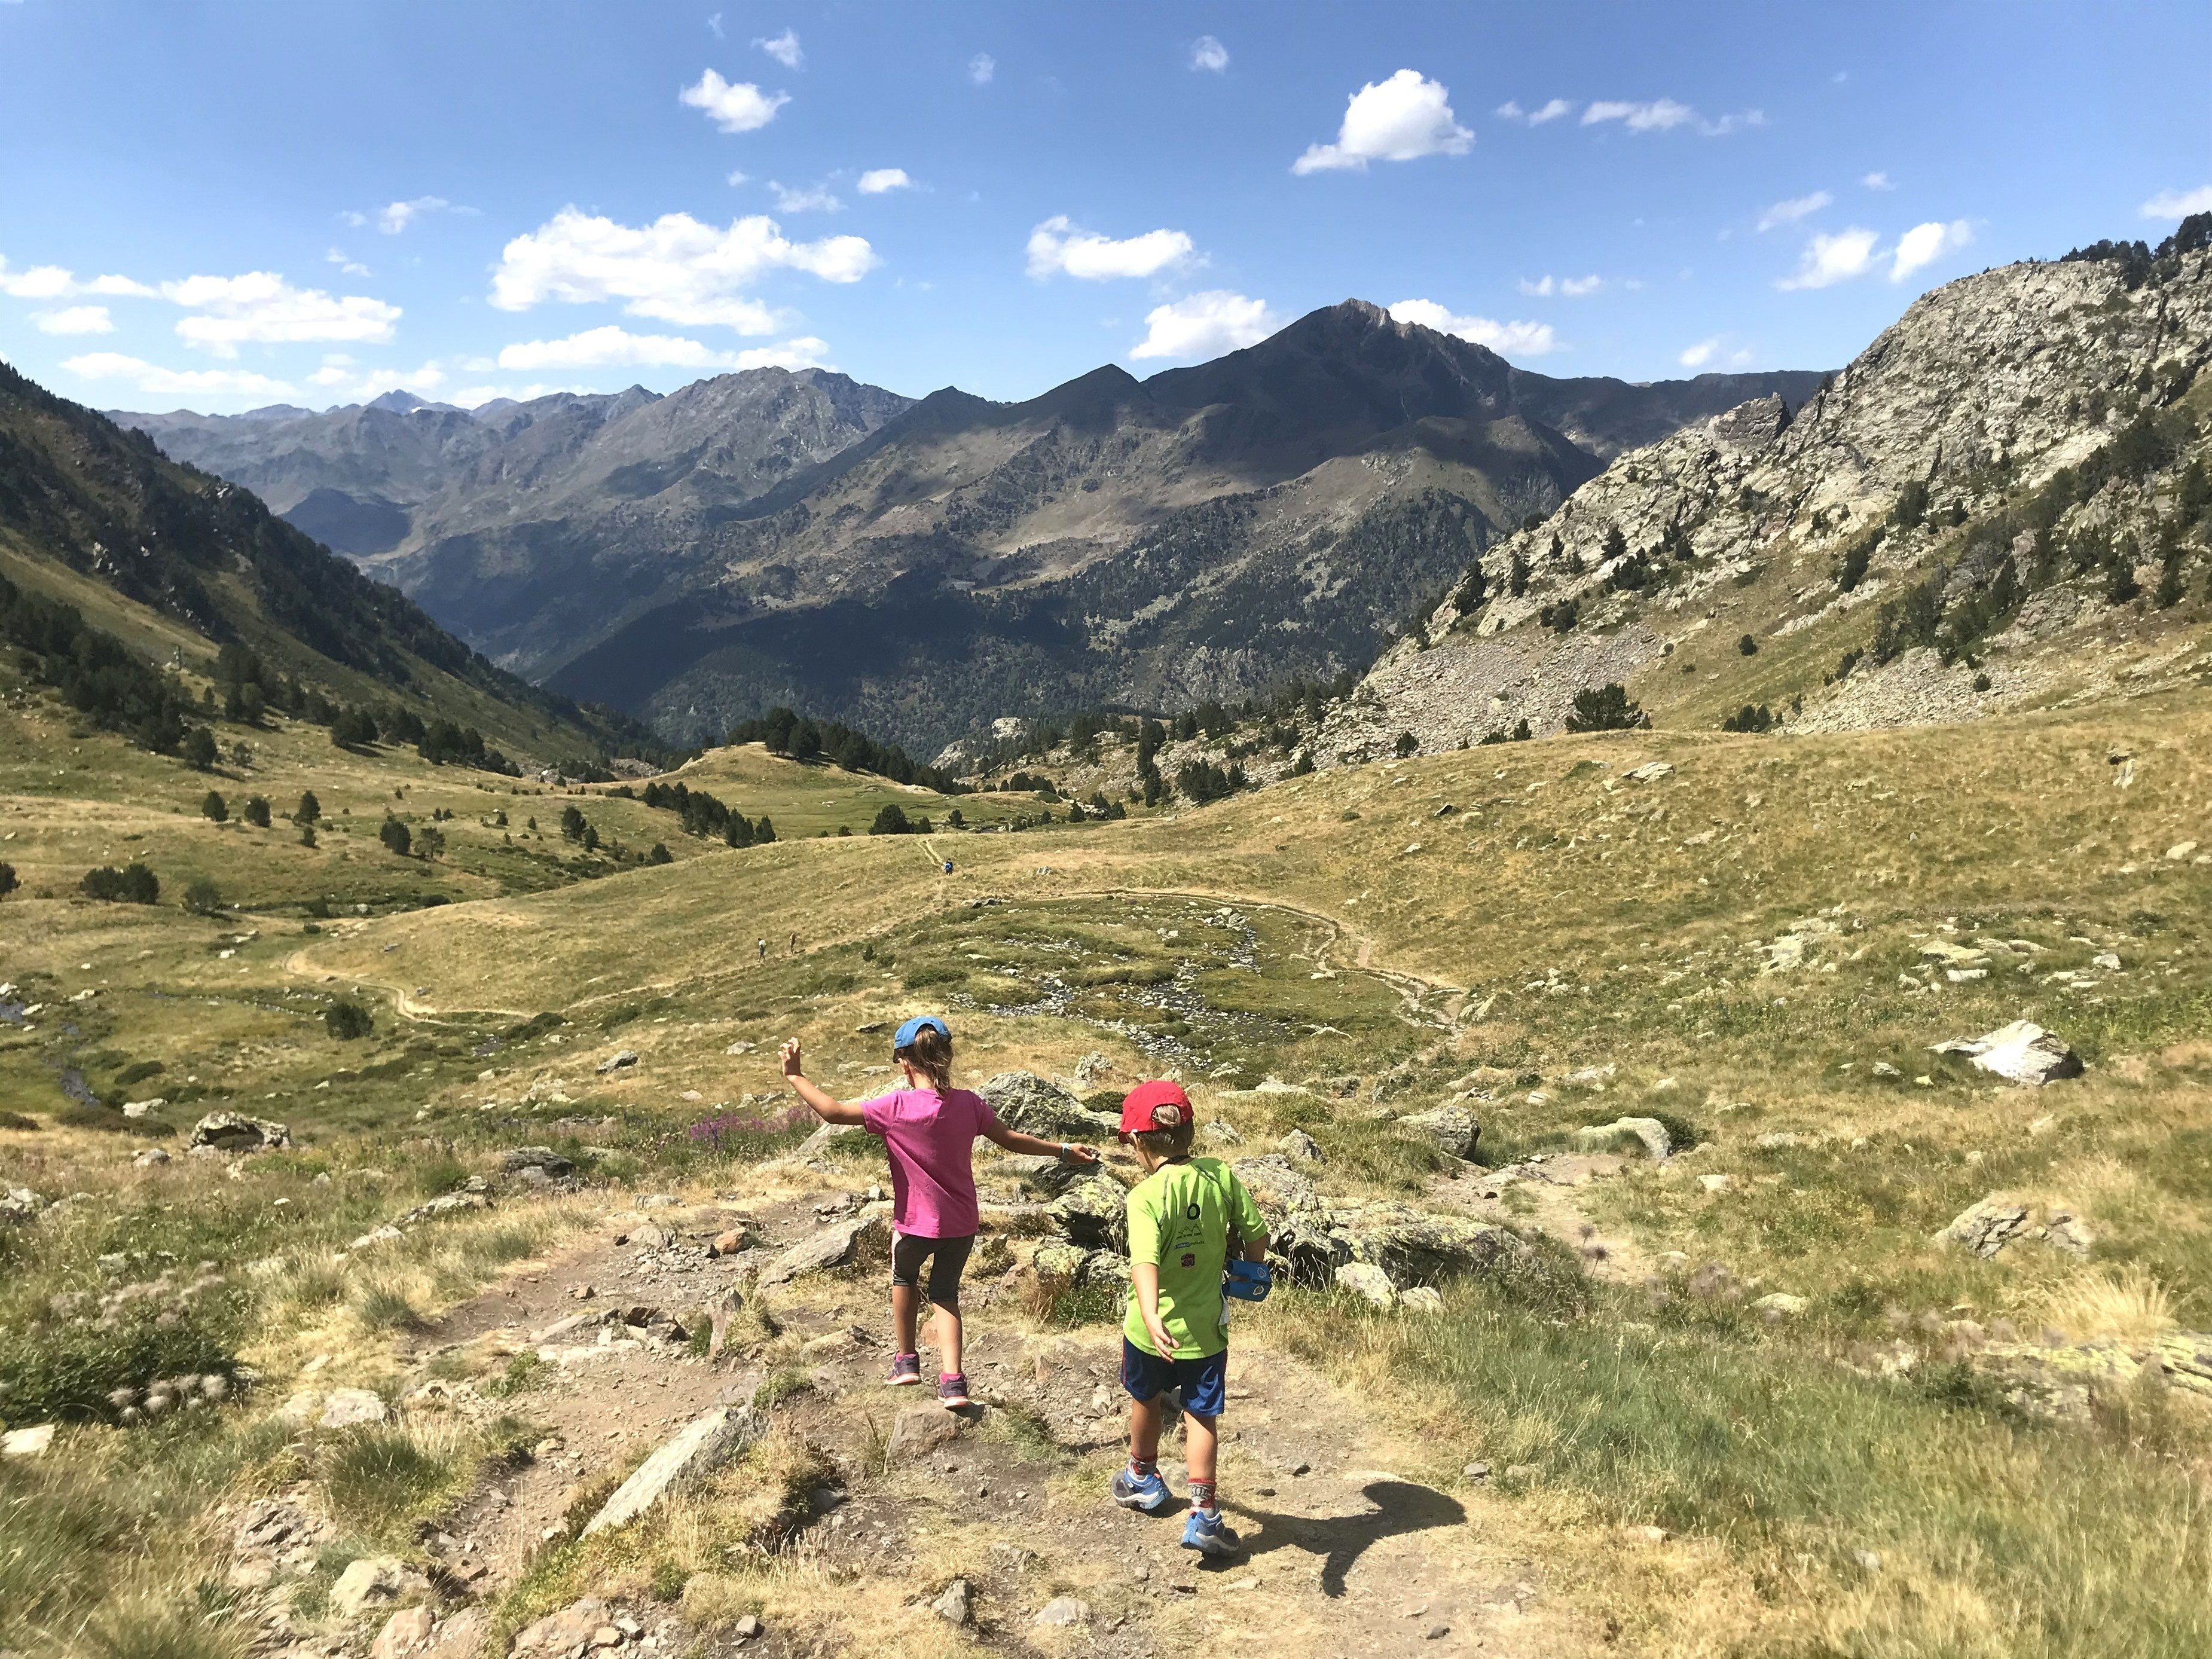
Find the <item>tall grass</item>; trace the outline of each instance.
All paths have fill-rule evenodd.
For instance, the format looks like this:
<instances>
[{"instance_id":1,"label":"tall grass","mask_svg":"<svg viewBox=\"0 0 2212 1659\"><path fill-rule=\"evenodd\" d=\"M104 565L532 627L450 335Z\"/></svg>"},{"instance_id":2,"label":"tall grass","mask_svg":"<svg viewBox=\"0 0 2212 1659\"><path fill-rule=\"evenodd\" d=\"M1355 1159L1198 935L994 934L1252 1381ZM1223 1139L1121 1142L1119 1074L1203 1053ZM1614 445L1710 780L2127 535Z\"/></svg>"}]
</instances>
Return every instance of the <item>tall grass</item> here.
<instances>
[{"instance_id":1,"label":"tall grass","mask_svg":"<svg viewBox=\"0 0 2212 1659\"><path fill-rule=\"evenodd\" d=\"M2212 1504L2201 1474L2093 1431L2023 1421L1967 1372L1944 1369L1920 1382L1877 1382L1784 1346L1752 1346L1713 1331L1634 1317L1601 1297L1591 1319L1570 1321L1471 1286L1437 1320L1376 1318L1303 1297L1276 1317L1290 1346L1323 1369L1354 1368L1449 1408L1465 1431L1464 1452L1583 1494L1614 1517L1713 1537L1773 1566L1796 1559L1826 1575L1828 1605L1825 1652L1884 1659L2002 1650L2011 1659L2074 1659L2081 1654L2155 1656L2212 1652ZM1865 1562L1883 1564L1870 1584Z\"/></svg>"},{"instance_id":2,"label":"tall grass","mask_svg":"<svg viewBox=\"0 0 2212 1659\"><path fill-rule=\"evenodd\" d=\"M322 1480L332 1514L344 1525L372 1538L397 1540L412 1521L433 1513L460 1492L470 1476L472 1460L463 1437L449 1430L411 1425L363 1425L343 1431L325 1453Z\"/></svg>"}]
</instances>

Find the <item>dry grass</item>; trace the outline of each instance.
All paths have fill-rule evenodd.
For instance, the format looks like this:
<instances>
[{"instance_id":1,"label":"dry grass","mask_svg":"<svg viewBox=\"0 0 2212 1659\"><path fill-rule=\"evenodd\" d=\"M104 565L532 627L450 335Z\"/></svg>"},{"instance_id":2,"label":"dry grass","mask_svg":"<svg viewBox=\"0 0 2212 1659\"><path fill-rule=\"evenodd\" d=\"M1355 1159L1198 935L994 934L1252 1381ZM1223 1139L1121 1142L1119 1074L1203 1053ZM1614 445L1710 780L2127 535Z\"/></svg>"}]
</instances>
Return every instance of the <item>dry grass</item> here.
<instances>
[{"instance_id":1,"label":"dry grass","mask_svg":"<svg viewBox=\"0 0 2212 1659\"><path fill-rule=\"evenodd\" d=\"M2177 1327L2167 1291L2142 1267L2132 1263L2118 1270L2087 1270L2051 1291L2041 1308L2045 1322L2076 1342L2110 1337L2132 1341L2151 1339Z\"/></svg>"}]
</instances>

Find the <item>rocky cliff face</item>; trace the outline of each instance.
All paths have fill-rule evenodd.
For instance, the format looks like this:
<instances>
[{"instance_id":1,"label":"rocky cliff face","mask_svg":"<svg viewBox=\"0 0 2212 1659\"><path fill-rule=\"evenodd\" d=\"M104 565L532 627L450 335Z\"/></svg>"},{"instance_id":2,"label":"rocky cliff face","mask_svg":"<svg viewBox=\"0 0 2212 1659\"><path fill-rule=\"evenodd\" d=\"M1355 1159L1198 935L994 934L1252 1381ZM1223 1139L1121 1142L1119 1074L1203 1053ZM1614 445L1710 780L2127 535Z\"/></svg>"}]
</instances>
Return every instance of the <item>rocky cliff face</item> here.
<instances>
[{"instance_id":1,"label":"rocky cliff face","mask_svg":"<svg viewBox=\"0 0 2212 1659\"><path fill-rule=\"evenodd\" d=\"M1366 758L1411 732L1424 749L1461 746L1528 723L1536 734L1560 727L1578 690L1620 681L1663 722L1712 725L1752 704L1756 720L1809 730L1959 717L2106 690L2139 657L2153 678L2183 672L2201 647L2208 526L2203 482L2212 392L2212 255L2180 237L2149 265L2097 258L2014 265L1963 279L1927 295L1793 416L1778 398L1760 398L1617 459L1541 524L1489 547L1445 604L1381 661L1320 735L1316 761Z\"/></svg>"}]
</instances>

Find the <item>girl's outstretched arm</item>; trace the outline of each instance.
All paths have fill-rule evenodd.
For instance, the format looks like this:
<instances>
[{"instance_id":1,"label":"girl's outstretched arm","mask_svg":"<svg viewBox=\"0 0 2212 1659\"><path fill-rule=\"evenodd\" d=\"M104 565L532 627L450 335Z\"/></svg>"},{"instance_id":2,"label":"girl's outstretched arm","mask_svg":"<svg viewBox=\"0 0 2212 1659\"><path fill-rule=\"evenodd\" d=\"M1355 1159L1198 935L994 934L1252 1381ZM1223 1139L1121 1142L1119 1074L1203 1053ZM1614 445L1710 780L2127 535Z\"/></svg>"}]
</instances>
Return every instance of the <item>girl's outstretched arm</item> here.
<instances>
[{"instance_id":1,"label":"girl's outstretched arm","mask_svg":"<svg viewBox=\"0 0 2212 1659\"><path fill-rule=\"evenodd\" d=\"M1048 1140L1010 1128L994 1118L983 1132L986 1138L1006 1151L1033 1155L1056 1156L1066 1161L1084 1164L1096 1164L1098 1160L1098 1151L1093 1146Z\"/></svg>"},{"instance_id":2,"label":"girl's outstretched arm","mask_svg":"<svg viewBox=\"0 0 2212 1659\"><path fill-rule=\"evenodd\" d=\"M801 1099L826 1123L846 1125L862 1125L864 1119L860 1105L840 1102L806 1079L802 1073L801 1043L796 1037L783 1044L779 1054L783 1074Z\"/></svg>"}]
</instances>

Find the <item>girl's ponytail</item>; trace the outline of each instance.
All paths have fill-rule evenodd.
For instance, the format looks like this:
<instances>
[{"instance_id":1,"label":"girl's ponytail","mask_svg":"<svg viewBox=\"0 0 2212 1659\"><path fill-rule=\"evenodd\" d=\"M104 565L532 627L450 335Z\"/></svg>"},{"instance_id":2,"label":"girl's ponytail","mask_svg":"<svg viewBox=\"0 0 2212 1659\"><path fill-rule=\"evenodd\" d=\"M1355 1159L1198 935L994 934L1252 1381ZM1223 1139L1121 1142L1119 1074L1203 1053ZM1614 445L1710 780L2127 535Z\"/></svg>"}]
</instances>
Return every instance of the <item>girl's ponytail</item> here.
<instances>
[{"instance_id":1,"label":"girl's ponytail","mask_svg":"<svg viewBox=\"0 0 2212 1659\"><path fill-rule=\"evenodd\" d=\"M897 1056L906 1060L927 1078L931 1085L939 1095L948 1094L952 1087L952 1055L950 1040L932 1025L924 1025Z\"/></svg>"}]
</instances>

